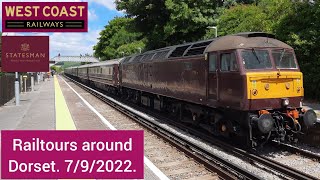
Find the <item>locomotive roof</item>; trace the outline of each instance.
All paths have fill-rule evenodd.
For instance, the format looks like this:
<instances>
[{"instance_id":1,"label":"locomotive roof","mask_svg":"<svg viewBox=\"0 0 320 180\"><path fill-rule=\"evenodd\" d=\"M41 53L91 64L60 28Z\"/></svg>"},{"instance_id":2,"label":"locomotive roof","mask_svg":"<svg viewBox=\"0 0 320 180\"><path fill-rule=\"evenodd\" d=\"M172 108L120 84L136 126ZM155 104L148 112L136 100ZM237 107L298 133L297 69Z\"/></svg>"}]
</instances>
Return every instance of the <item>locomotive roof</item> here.
<instances>
[{"instance_id":1,"label":"locomotive roof","mask_svg":"<svg viewBox=\"0 0 320 180\"><path fill-rule=\"evenodd\" d=\"M224 36L219 38L209 46L206 50L206 52L216 51L227 50L236 49L257 48L280 48L293 49L292 47L285 43L276 39L275 39L274 35L263 33L258 32L256 33L241 33L232 35Z\"/></svg>"},{"instance_id":2,"label":"locomotive roof","mask_svg":"<svg viewBox=\"0 0 320 180\"><path fill-rule=\"evenodd\" d=\"M223 50L227 50L243 48L247 48L274 47L292 49L290 46L276 39L274 35L262 32L244 32L236 34L224 36L212 39L204 40L195 42L191 42L183 44L171 46L166 47L159 49L148 51L141 54L134 55L126 57L122 62L123 64L129 63L133 63L153 61L160 60L170 59L179 57L196 56L203 55L207 52Z\"/></svg>"}]
</instances>

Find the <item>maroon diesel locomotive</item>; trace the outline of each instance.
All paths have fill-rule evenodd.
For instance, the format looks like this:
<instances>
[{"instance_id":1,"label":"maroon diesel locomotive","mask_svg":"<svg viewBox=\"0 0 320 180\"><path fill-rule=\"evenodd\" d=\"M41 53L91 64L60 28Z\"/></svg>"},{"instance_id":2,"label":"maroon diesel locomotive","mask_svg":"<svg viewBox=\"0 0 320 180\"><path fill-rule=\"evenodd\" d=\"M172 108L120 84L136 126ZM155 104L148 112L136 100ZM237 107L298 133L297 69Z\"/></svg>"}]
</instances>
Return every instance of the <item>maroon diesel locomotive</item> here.
<instances>
[{"instance_id":1,"label":"maroon diesel locomotive","mask_svg":"<svg viewBox=\"0 0 320 180\"><path fill-rule=\"evenodd\" d=\"M202 127L216 135L229 136L245 136L252 147L272 139L283 141L289 141L296 140L296 135L306 131L316 123L316 113L312 110L305 110L300 107L303 99L303 76L299 68L293 48L286 44L276 39L273 35L259 32L230 35L208 40L167 47L111 61L66 69L65 74L75 77L84 82L89 83L142 105L147 106L153 109L171 114L176 120ZM110 68L110 71L102 71L106 68Z\"/></svg>"}]
</instances>

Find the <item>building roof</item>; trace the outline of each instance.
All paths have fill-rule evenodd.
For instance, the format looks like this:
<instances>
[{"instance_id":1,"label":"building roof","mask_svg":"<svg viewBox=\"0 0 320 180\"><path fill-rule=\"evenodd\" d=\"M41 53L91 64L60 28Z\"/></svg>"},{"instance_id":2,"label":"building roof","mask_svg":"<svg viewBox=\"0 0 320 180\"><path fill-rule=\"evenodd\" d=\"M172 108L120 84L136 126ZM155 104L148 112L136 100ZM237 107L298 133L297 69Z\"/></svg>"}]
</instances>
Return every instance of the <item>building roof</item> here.
<instances>
[{"instance_id":1,"label":"building roof","mask_svg":"<svg viewBox=\"0 0 320 180\"><path fill-rule=\"evenodd\" d=\"M96 58L91 56L57 56L53 58L49 61L60 62L78 62L91 63L89 62L93 63L98 62L100 61Z\"/></svg>"}]
</instances>

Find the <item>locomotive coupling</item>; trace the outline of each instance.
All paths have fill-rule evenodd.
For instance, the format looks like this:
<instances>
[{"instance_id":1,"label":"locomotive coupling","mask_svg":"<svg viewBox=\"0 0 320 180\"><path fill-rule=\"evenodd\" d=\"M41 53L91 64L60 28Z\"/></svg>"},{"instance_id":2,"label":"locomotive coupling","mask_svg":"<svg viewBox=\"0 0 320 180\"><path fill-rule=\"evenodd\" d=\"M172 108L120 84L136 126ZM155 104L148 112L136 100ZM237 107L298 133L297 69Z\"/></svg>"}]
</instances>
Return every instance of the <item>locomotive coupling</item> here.
<instances>
[{"instance_id":1,"label":"locomotive coupling","mask_svg":"<svg viewBox=\"0 0 320 180\"><path fill-rule=\"evenodd\" d=\"M315 112L316 111L314 111L310 109L306 111L302 116L303 116L302 118L303 122L306 127L311 127L315 124L317 120L317 116Z\"/></svg>"},{"instance_id":2,"label":"locomotive coupling","mask_svg":"<svg viewBox=\"0 0 320 180\"><path fill-rule=\"evenodd\" d=\"M273 129L274 125L274 120L271 114L267 113L269 114L263 114L258 118L259 117L254 117L252 118L252 122L256 125L261 133L266 134L268 133Z\"/></svg>"}]
</instances>

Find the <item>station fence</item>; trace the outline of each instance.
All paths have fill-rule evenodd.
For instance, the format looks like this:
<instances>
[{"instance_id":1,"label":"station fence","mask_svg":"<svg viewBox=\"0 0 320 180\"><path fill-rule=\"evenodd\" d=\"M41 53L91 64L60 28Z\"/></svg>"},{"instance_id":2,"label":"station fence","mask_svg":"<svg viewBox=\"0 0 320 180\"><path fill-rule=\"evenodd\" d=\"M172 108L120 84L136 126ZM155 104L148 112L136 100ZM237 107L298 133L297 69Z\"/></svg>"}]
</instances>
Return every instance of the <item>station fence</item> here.
<instances>
[{"instance_id":1,"label":"station fence","mask_svg":"<svg viewBox=\"0 0 320 180\"><path fill-rule=\"evenodd\" d=\"M13 74L7 74L0 76L0 106L4 105L7 102L11 100L14 96L14 87L15 75Z\"/></svg>"},{"instance_id":2,"label":"station fence","mask_svg":"<svg viewBox=\"0 0 320 180\"><path fill-rule=\"evenodd\" d=\"M6 73L8 74L0 75L0 106L2 106L9 101L14 98L15 94L15 74L13 73ZM20 93L25 91L25 87L24 82L25 82L21 74L19 74L19 79L18 77L19 85L19 89ZM26 74L27 78L26 79L26 91L30 91L31 89L31 74ZM37 73L35 73L33 74L34 78L34 85L36 84L38 76L37 77Z\"/></svg>"}]
</instances>

